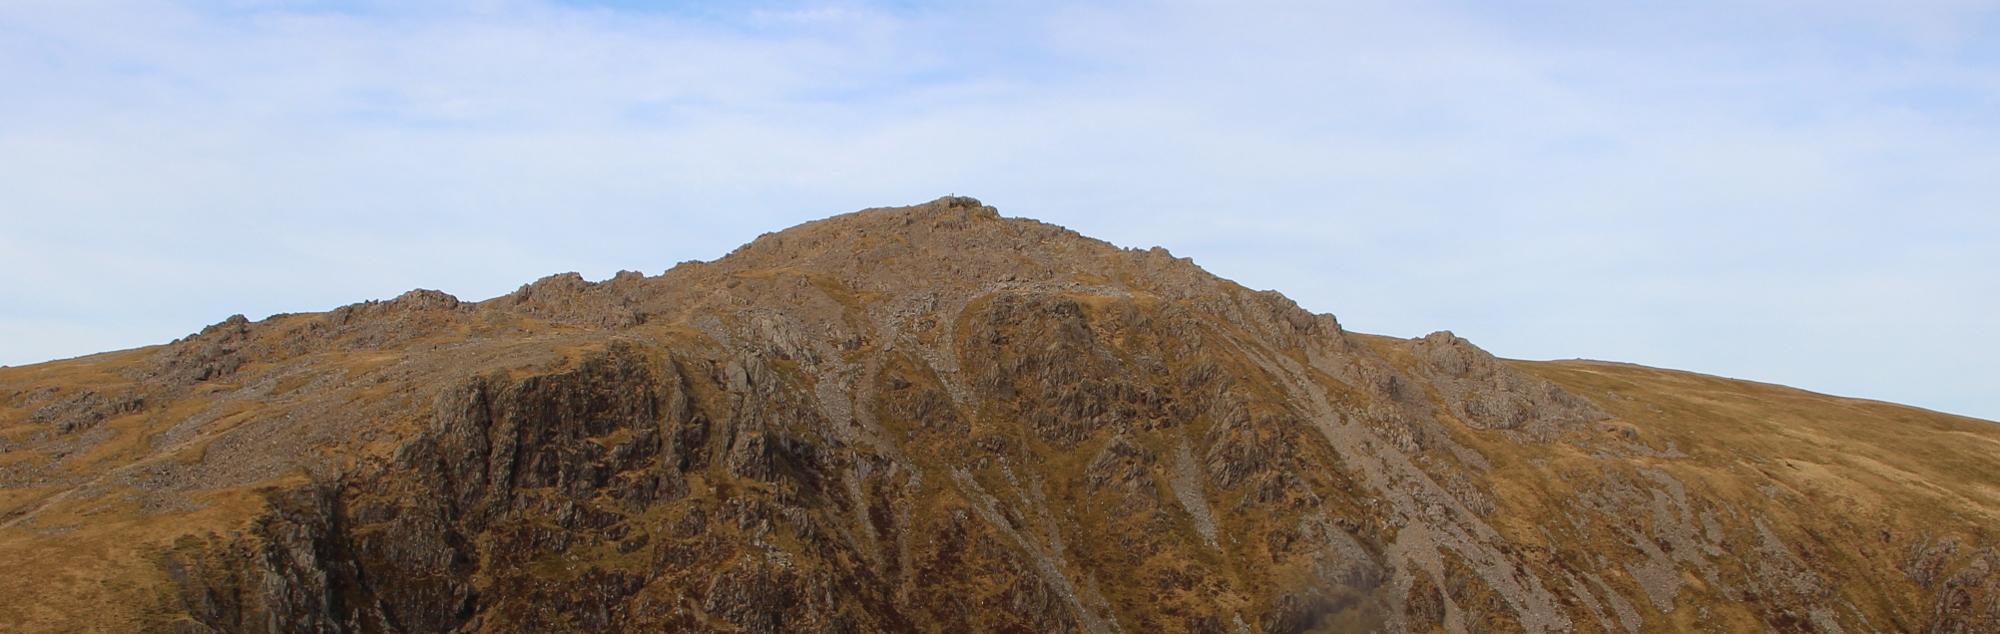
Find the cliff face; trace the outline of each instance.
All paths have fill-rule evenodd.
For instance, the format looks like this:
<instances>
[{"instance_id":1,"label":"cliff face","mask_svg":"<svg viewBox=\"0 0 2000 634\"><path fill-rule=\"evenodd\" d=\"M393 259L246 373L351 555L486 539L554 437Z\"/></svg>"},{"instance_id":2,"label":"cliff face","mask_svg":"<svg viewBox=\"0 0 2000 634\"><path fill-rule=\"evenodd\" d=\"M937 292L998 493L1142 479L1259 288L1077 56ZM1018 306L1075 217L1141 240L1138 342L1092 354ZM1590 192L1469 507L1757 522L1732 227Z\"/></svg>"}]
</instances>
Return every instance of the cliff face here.
<instances>
[{"instance_id":1,"label":"cliff face","mask_svg":"<svg viewBox=\"0 0 2000 634\"><path fill-rule=\"evenodd\" d=\"M1999 631L2000 430L1990 423L1743 382L1613 364L1505 362L1446 332L1408 341L1354 334L1274 293L1249 291L1158 250L1126 250L953 197L915 207L867 210L769 234L717 261L589 283L571 273L477 304L426 291L320 314L229 320L170 345L0 371L0 620L22 631L334 632L695 631L1267 632Z\"/></svg>"}]
</instances>

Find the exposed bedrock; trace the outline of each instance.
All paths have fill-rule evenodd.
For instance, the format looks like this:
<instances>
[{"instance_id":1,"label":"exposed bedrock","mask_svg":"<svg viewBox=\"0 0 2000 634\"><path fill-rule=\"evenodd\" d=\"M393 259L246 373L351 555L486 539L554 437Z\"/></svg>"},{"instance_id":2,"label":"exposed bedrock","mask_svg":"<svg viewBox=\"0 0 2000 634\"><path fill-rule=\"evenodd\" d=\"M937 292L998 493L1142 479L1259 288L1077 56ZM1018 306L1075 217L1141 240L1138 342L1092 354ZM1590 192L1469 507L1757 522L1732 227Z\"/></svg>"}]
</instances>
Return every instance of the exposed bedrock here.
<instances>
[{"instance_id":1,"label":"exposed bedrock","mask_svg":"<svg viewBox=\"0 0 2000 634\"><path fill-rule=\"evenodd\" d=\"M116 485L161 515L212 491L255 490L248 517L175 536L147 564L165 584L149 627L184 632L1062 632L1117 633L1867 631L1989 632L2000 628L2000 563L1990 536L1902 519L1921 507L1863 488L1892 480L1780 456L1778 432L1725 443L1674 430L1720 400L1639 401L1569 375L1530 373L1447 332L1407 341L1352 333L1272 292L1248 291L1161 250L1125 250L954 197L917 207L870 210L764 236L721 260L594 283L560 274L476 305L428 290L320 314L230 320L143 355L114 380L79 388L4 386L23 427L0 441L45 458L0 473L23 487L65 477L79 500ZM62 471L129 430L147 461L99 476Z\"/></svg>"}]
</instances>

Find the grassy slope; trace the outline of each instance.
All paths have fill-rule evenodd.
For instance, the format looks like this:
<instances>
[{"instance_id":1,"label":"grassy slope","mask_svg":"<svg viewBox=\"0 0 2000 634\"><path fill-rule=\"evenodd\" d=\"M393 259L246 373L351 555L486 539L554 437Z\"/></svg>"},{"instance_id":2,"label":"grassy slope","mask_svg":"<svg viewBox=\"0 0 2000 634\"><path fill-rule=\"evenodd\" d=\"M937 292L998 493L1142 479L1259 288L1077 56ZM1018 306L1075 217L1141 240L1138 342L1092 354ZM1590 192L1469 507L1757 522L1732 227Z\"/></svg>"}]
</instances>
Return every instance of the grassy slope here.
<instances>
[{"instance_id":1,"label":"grassy slope","mask_svg":"<svg viewBox=\"0 0 2000 634\"><path fill-rule=\"evenodd\" d=\"M1826 588L1840 598L1840 611L1858 615L1875 628L1910 632L1932 621L1935 605L1915 581L1925 558L1995 543L2000 513L2000 424L1881 402L1831 396L1775 385L1617 363L1586 361L1510 362L1513 366L1598 401L1619 419L1599 426L1605 437L1669 451L1664 455L1627 455L1635 469L1658 469L1684 481L1696 505L1747 515L1752 526L1765 526L1811 567L1827 573ZM1756 630L1741 606L1691 577L1678 605L1689 607L1672 615L1678 629L1698 629L1722 622ZM1738 540L1717 562L1726 569L1741 566L1752 575L1769 572L1749 563L1761 547L1756 540ZM1946 566L1962 564L1948 554Z\"/></svg>"},{"instance_id":2,"label":"grassy slope","mask_svg":"<svg viewBox=\"0 0 2000 634\"><path fill-rule=\"evenodd\" d=\"M1621 419L1640 428L1640 433L1673 442L1698 463L1719 468L1741 465L1811 498L1844 505L1872 519L1938 530L1987 531L2000 524L2000 424L1877 401L1836 397L1775 385L1617 363L1582 361L1514 362L1514 366L1599 401Z\"/></svg>"}]
</instances>

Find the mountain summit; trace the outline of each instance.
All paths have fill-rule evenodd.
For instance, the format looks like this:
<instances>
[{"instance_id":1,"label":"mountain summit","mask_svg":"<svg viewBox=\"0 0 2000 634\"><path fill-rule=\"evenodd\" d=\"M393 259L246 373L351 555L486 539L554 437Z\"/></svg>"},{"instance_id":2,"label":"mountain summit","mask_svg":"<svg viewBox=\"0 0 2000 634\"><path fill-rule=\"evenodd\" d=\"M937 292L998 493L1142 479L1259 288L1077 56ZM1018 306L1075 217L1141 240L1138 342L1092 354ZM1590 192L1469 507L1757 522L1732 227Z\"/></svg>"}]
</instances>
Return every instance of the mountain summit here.
<instances>
[{"instance_id":1,"label":"mountain summit","mask_svg":"<svg viewBox=\"0 0 2000 634\"><path fill-rule=\"evenodd\" d=\"M1406 340L1352 333L1274 292L1247 290L1159 249L1128 250L955 196L912 207L868 209L764 235L720 259L593 283L564 273L477 304L426 290L320 313L229 319L171 344L0 371L0 622L7 631L318 632L1030 632L1266 634L1309 632L2000 632L2000 428L1988 422L1741 381L1612 363L1504 361L1447 332Z\"/></svg>"}]
</instances>

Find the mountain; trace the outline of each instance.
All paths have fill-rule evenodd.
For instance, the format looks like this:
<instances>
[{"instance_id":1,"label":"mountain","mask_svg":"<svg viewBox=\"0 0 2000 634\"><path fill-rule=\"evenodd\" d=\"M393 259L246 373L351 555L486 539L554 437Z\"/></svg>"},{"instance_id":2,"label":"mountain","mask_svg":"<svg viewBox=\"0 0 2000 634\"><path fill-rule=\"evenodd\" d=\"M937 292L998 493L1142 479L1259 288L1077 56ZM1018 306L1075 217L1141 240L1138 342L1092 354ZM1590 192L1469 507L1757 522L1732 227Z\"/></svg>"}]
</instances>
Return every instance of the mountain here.
<instances>
[{"instance_id":1,"label":"mountain","mask_svg":"<svg viewBox=\"0 0 2000 634\"><path fill-rule=\"evenodd\" d=\"M954 196L914 207L869 209L765 235L721 259L593 283L566 273L477 304L428 290L318 313L229 319L171 344L0 370L0 628L20 632L559 632L563 631L1264 633L1333 632L2000 632L2000 427L1990 422L1743 381L1613 363L1504 361L1447 332L1406 340L1352 333L1273 292L1243 289L1161 249L1127 250Z\"/></svg>"}]
</instances>

